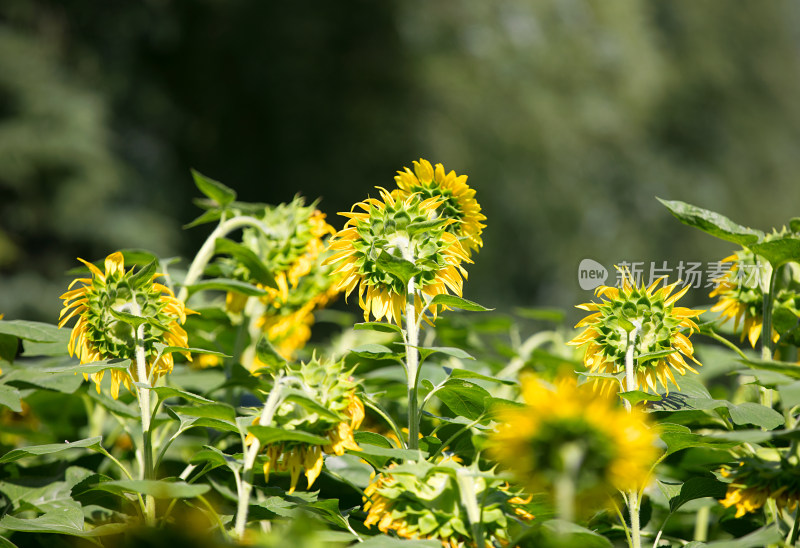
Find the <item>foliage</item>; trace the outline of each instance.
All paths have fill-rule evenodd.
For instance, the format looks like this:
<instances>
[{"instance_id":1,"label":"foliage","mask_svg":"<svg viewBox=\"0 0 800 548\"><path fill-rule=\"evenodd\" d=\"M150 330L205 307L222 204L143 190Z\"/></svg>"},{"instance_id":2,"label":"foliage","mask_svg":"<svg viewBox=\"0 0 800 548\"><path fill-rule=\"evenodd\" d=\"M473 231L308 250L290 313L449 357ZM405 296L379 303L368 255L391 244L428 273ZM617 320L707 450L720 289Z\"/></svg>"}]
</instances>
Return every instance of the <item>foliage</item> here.
<instances>
[{"instance_id":1,"label":"foliage","mask_svg":"<svg viewBox=\"0 0 800 548\"><path fill-rule=\"evenodd\" d=\"M794 544L798 536L798 439L797 304L798 222L769 233L749 229L712 211L677 201L662 201L676 219L740 247L710 298L719 297L717 319L674 303L691 288L682 284L596 288L601 301L578 305L591 314L573 330L565 328L563 313L520 309L518 317L498 315L461 295L468 292L465 264L479 260L483 216L467 181L421 160L395 180L399 187L364 201L339 232L301 198L275 206L242 202L230 187L194 172L203 213L188 229L214 227L186 267L146 252L114 252L105 257L104 270L90 262L65 294L60 324L0 319L1 492L6 502L0 533L4 546L39 546L58 535L82 545L155 544L164 539L213 546L257 545L476 546L641 546ZM360 285L359 302L370 322L326 313L321 304ZM264 328L271 316L309 331L287 348L285 332ZM735 273L751 263L759 265L758 283L748 287ZM314 320L336 320L325 336L309 338ZM522 337L521 318L538 322L534 332ZM463 200L444 201L454 181ZM762 350L755 358L745 339ZM694 369L673 356L692 358ZM679 386L670 369L684 373Z\"/></svg>"}]
</instances>

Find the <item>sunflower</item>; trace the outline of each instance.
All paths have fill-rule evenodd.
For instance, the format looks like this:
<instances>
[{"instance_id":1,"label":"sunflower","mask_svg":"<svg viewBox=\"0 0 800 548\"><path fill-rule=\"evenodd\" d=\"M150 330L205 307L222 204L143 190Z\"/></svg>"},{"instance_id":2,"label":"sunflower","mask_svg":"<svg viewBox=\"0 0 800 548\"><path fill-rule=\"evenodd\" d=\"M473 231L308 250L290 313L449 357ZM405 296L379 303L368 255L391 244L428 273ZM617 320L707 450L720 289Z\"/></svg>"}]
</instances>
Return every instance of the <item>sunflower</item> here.
<instances>
[{"instance_id":1,"label":"sunflower","mask_svg":"<svg viewBox=\"0 0 800 548\"><path fill-rule=\"evenodd\" d=\"M313 312L327 305L339 292L333 288L337 279L331 275L331 268L321 264L327 256L328 239L336 230L325 220L327 216L312 205L307 207L301 197L296 197L291 203L274 206L265 206L253 214L264 224L262 228L247 227L243 230L242 245L251 251L274 278L274 287L266 284L261 271L238 257L220 257L215 264L224 276L256 285L265 292L265 296L251 301L247 295L229 291L226 297L226 309L236 322L248 301L253 305L248 311L254 319L254 328L260 329L285 359L292 359L296 352L305 345L311 335L311 326L314 320Z\"/></svg>"},{"instance_id":2,"label":"sunflower","mask_svg":"<svg viewBox=\"0 0 800 548\"><path fill-rule=\"evenodd\" d=\"M320 473L323 465L324 454L343 455L346 450L359 451L359 447L354 438L354 433L360 426L365 416L364 404L356 393L358 386L350 375L351 371L345 371L343 361L335 362L320 361L315 357L310 361L294 366L285 365L284 372L300 381L305 395L328 412L323 414L290 401L281 405L273 418L273 426L286 430L301 431L329 439L327 444L317 445L299 441L285 441L265 446L265 460L262 468L267 482L271 471L290 472L290 493L294 492L301 472L305 474L309 489ZM249 433L245 442L250 445L254 438ZM259 416L252 423L258 423Z\"/></svg>"},{"instance_id":3,"label":"sunflower","mask_svg":"<svg viewBox=\"0 0 800 548\"><path fill-rule=\"evenodd\" d=\"M724 499L720 500L721 504L727 508L735 505L736 509L735 517L739 518L748 513L754 512L763 506L769 499L773 499L779 512L785 509L792 511L800 504L800 474L796 466L783 459L776 461L768 461L753 457L746 457L739 460L737 465L723 467L720 471L721 475L731 480Z\"/></svg>"},{"instance_id":4,"label":"sunflower","mask_svg":"<svg viewBox=\"0 0 800 548\"><path fill-rule=\"evenodd\" d=\"M137 344L136 329L126 319L135 316L148 319L142 325L144 336L141 343L144 347L146 360L146 373L153 381L173 370L173 353L159 351L158 345L187 348L187 335L181 325L186 319L186 314L191 313L169 288L154 281L163 275L157 273L150 276L141 276L130 270L125 272L123 253L116 252L106 256L104 272L91 263L79 258L90 270L92 278L76 278L60 298L64 301L58 328L63 327L73 316L78 318L72 330L68 346L70 356L76 355L82 364L109 359L127 359L135 361ZM118 369L112 369L111 393L114 398L118 398L120 383L130 390L131 372ZM104 370L90 375L99 393ZM191 362L191 356L187 350L181 353ZM82 284L73 290L77 283Z\"/></svg>"},{"instance_id":5,"label":"sunflower","mask_svg":"<svg viewBox=\"0 0 800 548\"><path fill-rule=\"evenodd\" d=\"M713 280L718 284L708 296L712 298L718 297L718 302L709 309L713 312L719 312L723 321L734 319L734 330L737 331L742 322L741 340L747 338L753 348L761 335L763 322L763 305L764 295L759 282L760 270L763 266L749 250L743 249L723 259L720 263L731 263L730 269L721 277ZM778 341L779 334L773 327L772 332L773 343ZM779 303L784 300L784 293L779 293L778 298ZM755 278L751 279L754 274Z\"/></svg>"},{"instance_id":6,"label":"sunflower","mask_svg":"<svg viewBox=\"0 0 800 548\"><path fill-rule=\"evenodd\" d=\"M511 492L508 484L491 472L480 471L476 465L466 467L453 457L440 457L436 463L424 461L409 461L402 465L393 464L374 478L364 491L364 510L368 513L364 524L368 527L376 525L382 533L394 532L402 538L439 540L445 548L476 546L464 501L464 496L473 496L481 505L481 520L487 546L507 545L510 540L508 530L512 518L527 521L535 519L526 506L533 500ZM469 484L466 491L461 491L465 483Z\"/></svg>"},{"instance_id":7,"label":"sunflower","mask_svg":"<svg viewBox=\"0 0 800 548\"><path fill-rule=\"evenodd\" d=\"M643 487L648 480L651 468L659 454L655 445L657 436L648 416L636 406L629 412L618 406L612 398L597 394L585 385L578 386L574 377L559 378L552 389L533 376L522 378L522 394L526 405L521 408L509 408L500 413L503 424L490 438L490 454L501 464L513 471L520 481L534 491L552 487L563 473L564 450L577 451L578 461L576 485L585 496L604 495L615 489L626 491Z\"/></svg>"},{"instance_id":8,"label":"sunflower","mask_svg":"<svg viewBox=\"0 0 800 548\"><path fill-rule=\"evenodd\" d=\"M485 226L482 222L487 218L481 213L481 207L475 199L475 190L466 185L467 175L458 176L452 169L447 175L441 162L434 167L425 158L413 163L413 171L407 167L395 177L397 187L408 193L419 193L423 199L434 197L442 199L436 209L438 217L455 220L447 229L458 237L468 256L477 251L483 245L481 234Z\"/></svg>"},{"instance_id":9,"label":"sunflower","mask_svg":"<svg viewBox=\"0 0 800 548\"><path fill-rule=\"evenodd\" d=\"M629 274L625 273L621 289L605 286L598 287L594 294L605 299L599 303L591 302L576 307L592 313L579 322L575 327L586 327L585 331L566 344L580 347L587 344L583 361L590 373L615 374L625 371L625 359L630 337L634 341L635 376L640 390L657 392L657 380L668 391L668 380L678 387L673 371L685 375L687 371L698 372L683 359L688 358L698 365L691 342L683 330L688 329L688 335L699 328L692 319L704 312L675 306L676 301L685 294L689 285L671 296L679 281L656 290L662 279L658 280L648 287L634 285ZM616 382L603 380L594 382L605 390L614 391Z\"/></svg>"},{"instance_id":10,"label":"sunflower","mask_svg":"<svg viewBox=\"0 0 800 548\"><path fill-rule=\"evenodd\" d=\"M415 290L414 303L418 313L424 307L419 295L429 298L450 292L462 296L463 280L468 275L460 263L471 262L457 237L446 229L455 219L439 219L437 209L443 200L439 197L422 198L419 194L406 194L399 190L391 192L378 188L383 201L371 198L354 205L365 212L345 212L340 214L348 218L343 229L331 237L330 248L334 253L323 263L334 265L333 275L341 277L335 288L345 291L347 297L358 286L359 301L366 322L371 314L378 321L384 318L399 324L407 300L409 280L413 278ZM435 306L432 312L435 316L437 311Z\"/></svg>"}]
</instances>

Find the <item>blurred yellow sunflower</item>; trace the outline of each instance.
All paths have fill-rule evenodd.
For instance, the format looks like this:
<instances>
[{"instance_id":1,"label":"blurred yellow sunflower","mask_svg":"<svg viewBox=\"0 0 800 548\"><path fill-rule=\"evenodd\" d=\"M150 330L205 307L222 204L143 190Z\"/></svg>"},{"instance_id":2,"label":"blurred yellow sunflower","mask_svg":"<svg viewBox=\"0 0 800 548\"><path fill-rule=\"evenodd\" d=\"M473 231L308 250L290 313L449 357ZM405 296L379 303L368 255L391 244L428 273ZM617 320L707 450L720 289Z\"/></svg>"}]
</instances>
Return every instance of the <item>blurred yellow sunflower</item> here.
<instances>
[{"instance_id":1,"label":"blurred yellow sunflower","mask_svg":"<svg viewBox=\"0 0 800 548\"><path fill-rule=\"evenodd\" d=\"M172 371L174 360L171 352L160 352L156 344L183 348L187 348L187 335L181 324L185 322L187 313L191 313L169 288L154 281L163 275L140 276L131 270L125 272L123 253L116 252L106 256L104 272L91 263L79 258L91 272L92 278L76 278L60 298L64 301L58 326L63 327L73 316L78 318L72 329L68 347L70 356L76 355L82 364L117 358L135 360L137 341L136 330L131 323L125 321L125 314L148 319L143 325L144 338L141 342L145 350L147 374L153 381ZM130 371L111 369L111 396L118 398L120 383L130 390ZM99 393L104 371L90 375ZM191 354L187 351L182 353L191 362Z\"/></svg>"},{"instance_id":2,"label":"blurred yellow sunflower","mask_svg":"<svg viewBox=\"0 0 800 548\"><path fill-rule=\"evenodd\" d=\"M624 491L643 488L649 479L651 468L658 456L656 431L647 414L636 406L629 412L617 405L615 399L598 394L586 385L578 386L574 377L562 377L551 387L532 376L522 377L522 395L526 406L519 408L508 408L501 413L502 426L490 438L489 452L500 464L509 468L522 483L534 491L551 488L563 473L565 449L576 452L578 461L576 487L585 494L606 494L615 489Z\"/></svg>"},{"instance_id":3,"label":"blurred yellow sunflower","mask_svg":"<svg viewBox=\"0 0 800 548\"><path fill-rule=\"evenodd\" d=\"M365 212L344 212L340 214L348 218L343 229L331 237L330 248L334 253L324 262L335 266L333 275L340 278L336 288L345 292L347 297L358 285L359 303L364 312L365 322L371 314L378 322L385 317L388 322L395 321L399 326L407 297L409 280L413 278L416 291L413 297L417 312L423 308L420 293L429 298L450 292L462 296L463 280L468 275L461 262L471 262L457 237L445 229L454 219L439 219L436 211L442 198L434 197L422 199L418 193L409 195L397 190L390 192L380 188L381 200L370 198L354 205ZM436 306L431 313L436 314Z\"/></svg>"},{"instance_id":4,"label":"blurred yellow sunflower","mask_svg":"<svg viewBox=\"0 0 800 548\"><path fill-rule=\"evenodd\" d=\"M687 358L701 366L694 356L694 350L688 336L699 328L691 318L699 316L704 311L675 306L676 301L685 294L689 286L671 295L679 282L655 289L664 280L660 279L648 286L637 287L626 272L621 289L602 285L595 290L595 295L605 299L599 303L592 302L581 304L577 308L593 313L580 321L575 327L587 327L582 333L567 343L578 347L586 345L584 363L590 373L615 374L625 371L625 359L629 339L633 339L635 376L639 390L657 392L657 381L668 391L668 380L678 387L673 371L685 376L686 371L698 372L683 359ZM618 386L616 380L596 379L594 384L603 390L614 391Z\"/></svg>"},{"instance_id":5,"label":"blurred yellow sunflower","mask_svg":"<svg viewBox=\"0 0 800 548\"><path fill-rule=\"evenodd\" d=\"M443 164L439 163L434 166L427 160L421 159L413 162L413 171L407 167L395 177L397 187L408 193L418 193L424 199L433 197L441 199L435 210L440 217L456 221L447 228L458 237L468 256L477 251L483 245L481 234L486 225L481 223L487 219L481 212L481 208L475 198L475 190L466 185L467 175L458 176L453 170L446 174Z\"/></svg>"}]
</instances>

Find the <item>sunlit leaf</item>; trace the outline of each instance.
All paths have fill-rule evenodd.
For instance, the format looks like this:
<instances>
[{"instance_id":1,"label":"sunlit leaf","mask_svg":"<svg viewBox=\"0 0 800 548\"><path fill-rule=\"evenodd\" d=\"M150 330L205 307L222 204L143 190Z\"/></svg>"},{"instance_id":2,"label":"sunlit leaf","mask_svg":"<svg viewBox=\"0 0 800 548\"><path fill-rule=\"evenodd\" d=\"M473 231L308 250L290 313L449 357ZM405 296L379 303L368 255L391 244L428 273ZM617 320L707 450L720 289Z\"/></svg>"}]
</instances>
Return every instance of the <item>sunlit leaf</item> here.
<instances>
[{"instance_id":1,"label":"sunlit leaf","mask_svg":"<svg viewBox=\"0 0 800 548\"><path fill-rule=\"evenodd\" d=\"M723 215L683 202L675 200L673 201L656 198L678 219L685 224L702 230L718 238L741 245L750 245L764 238L764 234L760 231L739 225Z\"/></svg>"}]
</instances>

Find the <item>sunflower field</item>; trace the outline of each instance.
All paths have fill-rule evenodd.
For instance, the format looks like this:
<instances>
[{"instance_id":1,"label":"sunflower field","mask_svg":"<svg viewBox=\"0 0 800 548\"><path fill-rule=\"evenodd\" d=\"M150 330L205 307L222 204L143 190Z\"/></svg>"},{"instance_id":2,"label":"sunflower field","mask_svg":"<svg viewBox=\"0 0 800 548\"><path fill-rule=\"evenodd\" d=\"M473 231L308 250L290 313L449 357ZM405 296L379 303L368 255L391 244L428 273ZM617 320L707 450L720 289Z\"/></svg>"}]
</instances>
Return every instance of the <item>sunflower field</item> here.
<instances>
[{"instance_id":1,"label":"sunflower field","mask_svg":"<svg viewBox=\"0 0 800 548\"><path fill-rule=\"evenodd\" d=\"M565 311L527 308L503 315L469 299L469 266L481 259L482 233L492 225L479 206L481 184L420 158L338 216L301 197L279 205L239 202L235 190L193 171L201 214L185 227L208 235L193 257L160 257L141 249L109 250L107 256L78 258L61 294L40 296L62 301L61 315L52 324L10 318L0 319L0 547L83 546L450 547L731 547L796 546L800 535L800 366L800 218L768 233L745 227L717 213L677 201L663 201L663 213L731 244L711 287L697 288L684 280L660 278L646 284L623 265L578 308L582 319L573 328ZM686 293L694 291L703 308L684 306Z\"/></svg>"}]
</instances>

